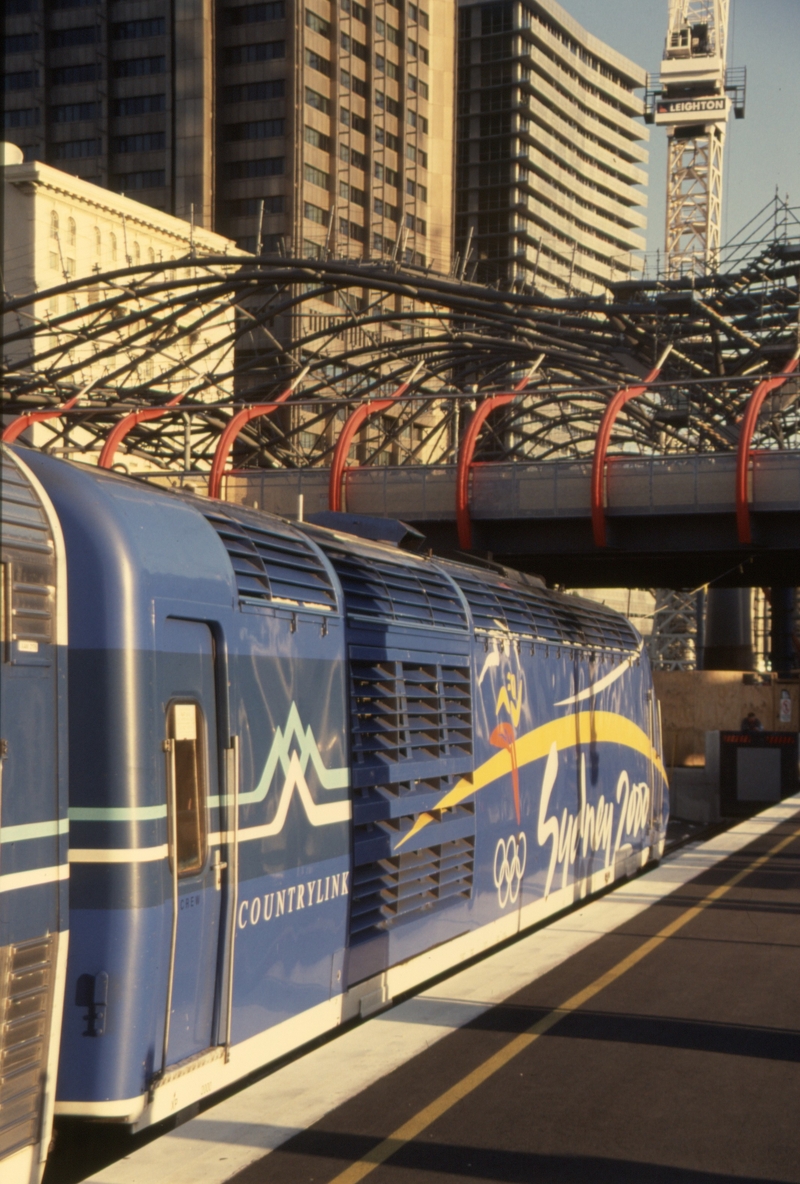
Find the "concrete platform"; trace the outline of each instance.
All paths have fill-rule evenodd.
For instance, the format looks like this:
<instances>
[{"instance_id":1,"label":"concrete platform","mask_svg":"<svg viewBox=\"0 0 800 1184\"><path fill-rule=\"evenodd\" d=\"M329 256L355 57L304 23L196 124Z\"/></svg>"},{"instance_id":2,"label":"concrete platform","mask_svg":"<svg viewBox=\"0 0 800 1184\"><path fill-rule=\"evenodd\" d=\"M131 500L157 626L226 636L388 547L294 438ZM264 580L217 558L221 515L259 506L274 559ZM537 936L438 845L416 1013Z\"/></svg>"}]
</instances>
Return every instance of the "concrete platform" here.
<instances>
[{"instance_id":1,"label":"concrete platform","mask_svg":"<svg viewBox=\"0 0 800 1184\"><path fill-rule=\"evenodd\" d=\"M385 1184L473 1181L679 1182L800 1181L800 1007L800 796L795 796L701 845L682 849L659 867L317 1048L91 1177L93 1184L218 1184L296 1184L300 1181Z\"/></svg>"}]
</instances>

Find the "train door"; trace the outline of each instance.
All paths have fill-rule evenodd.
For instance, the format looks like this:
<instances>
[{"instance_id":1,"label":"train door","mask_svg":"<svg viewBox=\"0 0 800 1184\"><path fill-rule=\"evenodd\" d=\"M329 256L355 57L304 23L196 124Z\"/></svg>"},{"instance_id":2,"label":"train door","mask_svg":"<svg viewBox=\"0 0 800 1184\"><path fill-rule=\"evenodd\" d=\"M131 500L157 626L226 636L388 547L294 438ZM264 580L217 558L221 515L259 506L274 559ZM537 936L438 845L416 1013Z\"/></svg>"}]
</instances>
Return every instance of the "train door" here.
<instances>
[{"instance_id":1,"label":"train door","mask_svg":"<svg viewBox=\"0 0 800 1184\"><path fill-rule=\"evenodd\" d=\"M221 910L221 866L219 858L219 838L209 834L210 801L218 800L218 752L213 637L206 623L167 618L159 648L161 699L163 703L170 883L173 904L167 994L167 1028L164 1039L164 1066L169 1066L205 1050L214 1042L215 1006Z\"/></svg>"}]
</instances>

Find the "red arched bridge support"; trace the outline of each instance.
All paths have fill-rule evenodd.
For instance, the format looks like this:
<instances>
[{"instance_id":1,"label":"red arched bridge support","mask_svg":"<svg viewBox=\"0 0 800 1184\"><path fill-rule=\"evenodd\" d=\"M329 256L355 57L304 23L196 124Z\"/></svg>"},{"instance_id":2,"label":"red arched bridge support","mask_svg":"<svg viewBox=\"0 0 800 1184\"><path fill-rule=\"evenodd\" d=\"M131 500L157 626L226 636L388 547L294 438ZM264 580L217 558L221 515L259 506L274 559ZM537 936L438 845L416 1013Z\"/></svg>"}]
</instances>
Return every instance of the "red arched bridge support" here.
<instances>
[{"instance_id":1,"label":"red arched bridge support","mask_svg":"<svg viewBox=\"0 0 800 1184\"><path fill-rule=\"evenodd\" d=\"M606 498L606 469L607 453L612 431L618 415L623 406L646 391L651 384L658 379L664 364L673 346L669 346L662 354L653 370L646 376L641 384L619 390L609 402L603 415L597 436L593 458L591 482L591 510L593 537L596 546L602 548L607 547L605 504Z\"/></svg>"},{"instance_id":2,"label":"red arched bridge support","mask_svg":"<svg viewBox=\"0 0 800 1184\"><path fill-rule=\"evenodd\" d=\"M750 460L752 455L750 447L761 409L767 396L779 388L797 371L800 358L800 346L780 373L761 382L748 400L740 429L737 456L736 481L736 510L738 541L744 544L752 544L752 535L748 491L748 476Z\"/></svg>"},{"instance_id":3,"label":"red arched bridge support","mask_svg":"<svg viewBox=\"0 0 800 1184\"><path fill-rule=\"evenodd\" d=\"M120 444L133 429L141 423L159 419L184 398L183 392L160 407L146 408L129 414L114 426L105 442L97 466L107 469L112 468L116 452Z\"/></svg>"},{"instance_id":4,"label":"red arched bridge support","mask_svg":"<svg viewBox=\"0 0 800 1184\"><path fill-rule=\"evenodd\" d=\"M283 392L272 402L265 404L258 404L245 408L233 416L222 433L214 454L208 484L208 498L219 499L226 464L235 440L243 426L247 423L270 414L288 399L306 375L310 367L306 366Z\"/></svg>"},{"instance_id":5,"label":"red arched bridge support","mask_svg":"<svg viewBox=\"0 0 800 1184\"><path fill-rule=\"evenodd\" d=\"M2 441L9 444L14 442L27 428L33 424L55 418L59 418L76 404L81 395L76 395L58 408L29 412L19 416L6 426L2 433Z\"/></svg>"},{"instance_id":6,"label":"red arched bridge support","mask_svg":"<svg viewBox=\"0 0 800 1184\"><path fill-rule=\"evenodd\" d=\"M497 394L488 398L479 405L472 417L459 446L457 469L456 492L456 515L459 547L466 552L472 548L472 527L469 502L470 480L474 454L480 432L486 420L491 413L501 407L510 404L529 383L546 356L542 354L537 359L529 372L522 381L518 383L513 392Z\"/></svg>"},{"instance_id":7,"label":"red arched bridge support","mask_svg":"<svg viewBox=\"0 0 800 1184\"><path fill-rule=\"evenodd\" d=\"M367 419L389 407L407 391L423 364L420 360L407 380L403 383L387 398L364 403L354 410L343 425L336 443L330 469L328 502L330 511L342 512L342 483L347 464L347 459L352 441L355 435Z\"/></svg>"}]
</instances>

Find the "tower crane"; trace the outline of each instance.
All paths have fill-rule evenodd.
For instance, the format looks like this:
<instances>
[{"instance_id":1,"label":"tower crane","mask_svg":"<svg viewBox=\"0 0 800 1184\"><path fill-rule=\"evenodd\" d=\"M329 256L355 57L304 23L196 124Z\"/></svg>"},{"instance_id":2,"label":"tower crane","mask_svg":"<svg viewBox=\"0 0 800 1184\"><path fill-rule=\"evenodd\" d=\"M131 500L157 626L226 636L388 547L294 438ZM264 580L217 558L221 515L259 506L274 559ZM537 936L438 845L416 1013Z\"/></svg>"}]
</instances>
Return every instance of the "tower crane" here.
<instances>
[{"instance_id":1,"label":"tower crane","mask_svg":"<svg viewBox=\"0 0 800 1184\"><path fill-rule=\"evenodd\" d=\"M746 69L728 69L726 59L730 0L669 0L667 37L659 76L648 76L645 121L668 128L668 165L665 251L669 277L703 274L716 269L719 263L724 141L731 108L739 119L745 113Z\"/></svg>"}]
</instances>

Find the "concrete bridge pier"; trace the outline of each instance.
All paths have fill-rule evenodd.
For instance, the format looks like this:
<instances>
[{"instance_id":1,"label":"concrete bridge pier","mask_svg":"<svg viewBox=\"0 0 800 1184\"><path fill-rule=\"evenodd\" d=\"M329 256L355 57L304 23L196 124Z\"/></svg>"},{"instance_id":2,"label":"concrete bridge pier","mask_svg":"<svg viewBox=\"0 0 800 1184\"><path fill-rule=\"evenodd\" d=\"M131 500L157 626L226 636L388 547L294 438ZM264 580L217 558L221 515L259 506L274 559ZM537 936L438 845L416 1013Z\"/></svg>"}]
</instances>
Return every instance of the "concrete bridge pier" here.
<instances>
[{"instance_id":1,"label":"concrete bridge pier","mask_svg":"<svg viewBox=\"0 0 800 1184\"><path fill-rule=\"evenodd\" d=\"M754 660L752 640L751 594L750 588L712 588L708 589L706 597L705 631L702 666L706 670L735 670L750 671L754 669Z\"/></svg>"}]
</instances>

